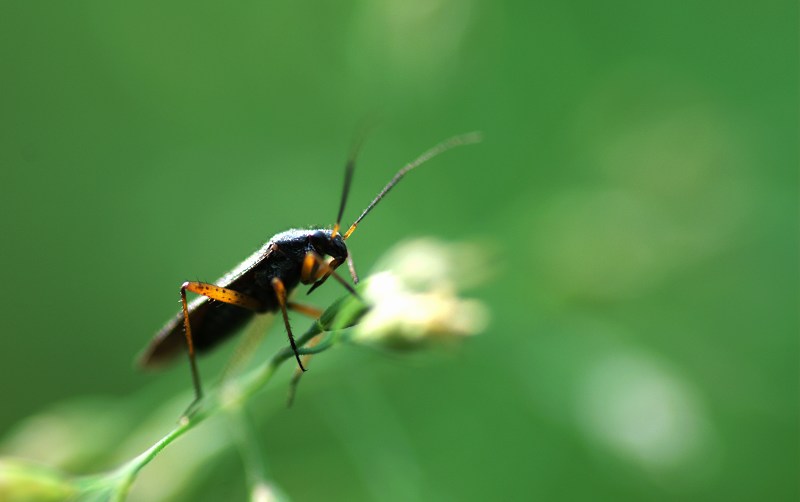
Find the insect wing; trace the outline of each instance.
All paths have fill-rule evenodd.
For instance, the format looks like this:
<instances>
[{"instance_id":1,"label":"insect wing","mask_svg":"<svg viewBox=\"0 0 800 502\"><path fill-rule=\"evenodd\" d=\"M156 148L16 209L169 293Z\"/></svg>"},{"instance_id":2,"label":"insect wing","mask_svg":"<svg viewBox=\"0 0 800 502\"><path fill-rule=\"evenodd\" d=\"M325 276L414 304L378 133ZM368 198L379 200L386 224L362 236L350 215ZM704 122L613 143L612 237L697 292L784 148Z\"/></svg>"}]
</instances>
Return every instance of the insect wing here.
<instances>
[{"instance_id":1,"label":"insect wing","mask_svg":"<svg viewBox=\"0 0 800 502\"><path fill-rule=\"evenodd\" d=\"M208 350L237 331L254 315L251 311L212 300L204 296L199 296L189 303L188 309L194 344L200 353ZM138 360L139 365L146 368L159 368L170 362L185 351L185 342L183 313L180 311L159 330ZM235 268L213 283L219 286L237 290L245 289L253 280L253 272L255 267L268 258L273 251L269 242L254 253Z\"/></svg>"}]
</instances>

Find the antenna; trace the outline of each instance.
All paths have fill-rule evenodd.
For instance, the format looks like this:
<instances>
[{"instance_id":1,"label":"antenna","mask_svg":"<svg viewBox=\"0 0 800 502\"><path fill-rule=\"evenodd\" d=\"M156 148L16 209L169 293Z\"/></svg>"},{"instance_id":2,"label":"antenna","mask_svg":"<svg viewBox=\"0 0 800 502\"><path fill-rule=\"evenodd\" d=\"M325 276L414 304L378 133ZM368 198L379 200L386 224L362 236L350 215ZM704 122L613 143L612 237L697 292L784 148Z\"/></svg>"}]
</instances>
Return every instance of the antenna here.
<instances>
[{"instance_id":1,"label":"antenna","mask_svg":"<svg viewBox=\"0 0 800 502\"><path fill-rule=\"evenodd\" d=\"M479 132L471 132L464 134L452 137L438 144L425 152L413 161L407 164L397 172L389 182L373 200L343 235L345 241L354 232L357 226L361 221L373 208L408 172L436 156L456 147L466 145L478 143L482 140L482 134ZM339 227L338 222L334 229L334 236L338 231ZM349 189L349 185L347 185L348 178L346 176L346 187L345 194ZM342 208L340 211L340 219L344 204L342 201Z\"/></svg>"},{"instance_id":2,"label":"antenna","mask_svg":"<svg viewBox=\"0 0 800 502\"><path fill-rule=\"evenodd\" d=\"M347 201L355 167L356 158L362 147L366 133L366 127L362 125L362 130L358 135L353 144L349 153L345 169L345 174L344 181L337 218L331 234L331 238L336 237L339 233L341 222Z\"/></svg>"}]
</instances>

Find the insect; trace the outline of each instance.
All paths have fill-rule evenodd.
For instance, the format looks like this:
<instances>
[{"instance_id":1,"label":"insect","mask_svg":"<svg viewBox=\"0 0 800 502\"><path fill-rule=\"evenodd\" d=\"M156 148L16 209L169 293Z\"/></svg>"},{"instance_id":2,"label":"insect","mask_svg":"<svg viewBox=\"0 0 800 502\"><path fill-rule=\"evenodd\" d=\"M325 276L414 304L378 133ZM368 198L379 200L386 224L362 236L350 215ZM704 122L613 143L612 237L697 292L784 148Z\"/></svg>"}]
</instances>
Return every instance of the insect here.
<instances>
[{"instance_id":1,"label":"insect","mask_svg":"<svg viewBox=\"0 0 800 502\"><path fill-rule=\"evenodd\" d=\"M309 294L332 276L352 294L358 296L352 286L335 271L346 261L355 284L358 280L346 243L360 222L391 189L411 170L437 155L457 146L474 143L481 139L477 132L453 137L433 147L400 169L345 232L340 233L340 225L351 185L359 144L353 148L346 164L343 188L337 218L333 228L305 229L292 229L276 234L264 245L230 272L214 283L195 281L184 282L180 287L181 311L164 325L148 345L139 361L142 366L151 368L158 367L174 359L184 350L188 355L195 397L190 408L202 398L203 393L195 354L206 352L234 334L257 313L281 312L288 338L299 368L305 372L289 322L288 309L318 318L321 312L313 307L291 301L288 296L299 284L310 285ZM187 302L187 291L200 295L192 303Z\"/></svg>"}]
</instances>

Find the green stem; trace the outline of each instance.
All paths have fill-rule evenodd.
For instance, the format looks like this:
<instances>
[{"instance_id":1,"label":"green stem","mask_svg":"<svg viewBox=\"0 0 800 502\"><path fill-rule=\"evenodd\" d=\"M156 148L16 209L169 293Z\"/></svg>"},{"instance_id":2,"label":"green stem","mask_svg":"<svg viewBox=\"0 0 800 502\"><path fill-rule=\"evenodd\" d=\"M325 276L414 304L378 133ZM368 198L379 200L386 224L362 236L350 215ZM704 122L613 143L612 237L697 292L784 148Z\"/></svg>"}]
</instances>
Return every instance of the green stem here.
<instances>
[{"instance_id":1,"label":"green stem","mask_svg":"<svg viewBox=\"0 0 800 502\"><path fill-rule=\"evenodd\" d=\"M102 476L93 476L84 478L79 482L81 486L88 487L103 479L120 479L116 484L115 500L124 500L141 469L152 461L164 448L207 418L226 408L236 407L251 397L270 381L279 366L295 355L290 348L286 347L277 352L269 361L231 383L219 387L202 402L198 410L189 417L183 417L177 426L152 446L145 451L110 474ZM366 311L367 307L360 301L354 308L351 297L336 302L302 335L295 340L301 354L315 354L325 351L337 343L342 338L336 332L313 348L303 348L311 339L331 329L338 329L354 325ZM339 313L348 319L339 319Z\"/></svg>"},{"instance_id":2,"label":"green stem","mask_svg":"<svg viewBox=\"0 0 800 502\"><path fill-rule=\"evenodd\" d=\"M109 500L122 501L126 498L139 472L170 444L209 417L223 411L236 414L243 413L242 405L270 381L281 364L295 356L290 347L284 347L272 356L268 361L239 377L217 386L208 396L201 400L194 412L181 418L177 426L146 450L115 470L101 474L82 477L69 481L70 489L76 490L82 500L103 501ZM324 351L340 342L345 336L343 329L355 325L369 308L356 297L349 296L334 302L305 333L296 339L299 354L316 354ZM244 450L243 454L248 465L249 476L253 491L257 488L271 488L263 476L263 459L258 452ZM304 348L310 340L326 332L331 334L314 348ZM296 377L290 387L290 393L297 386ZM246 443L247 438L238 438Z\"/></svg>"}]
</instances>

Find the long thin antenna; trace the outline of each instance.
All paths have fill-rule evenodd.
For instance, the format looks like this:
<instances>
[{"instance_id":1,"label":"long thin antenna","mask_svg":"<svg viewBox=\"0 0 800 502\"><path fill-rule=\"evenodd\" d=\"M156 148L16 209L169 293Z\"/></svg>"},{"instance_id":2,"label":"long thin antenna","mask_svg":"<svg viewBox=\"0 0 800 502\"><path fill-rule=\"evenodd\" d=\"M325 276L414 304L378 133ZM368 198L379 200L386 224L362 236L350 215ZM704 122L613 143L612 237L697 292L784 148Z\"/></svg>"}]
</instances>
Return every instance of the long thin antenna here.
<instances>
[{"instance_id":1,"label":"long thin antenna","mask_svg":"<svg viewBox=\"0 0 800 502\"><path fill-rule=\"evenodd\" d=\"M349 153L345 169L345 175L340 204L335 224L331 234L331 238L336 237L339 233L341 222L347 201L355 167L356 158L361 149L366 133L366 127L362 127L362 130L357 137L354 142Z\"/></svg>"},{"instance_id":2,"label":"long thin antenna","mask_svg":"<svg viewBox=\"0 0 800 502\"><path fill-rule=\"evenodd\" d=\"M360 222L373 208L408 172L434 157L451 149L459 146L477 143L482 140L482 134L479 132L472 132L450 138L438 144L425 152L413 161L401 168L361 214L343 235L345 240L352 234Z\"/></svg>"}]
</instances>

